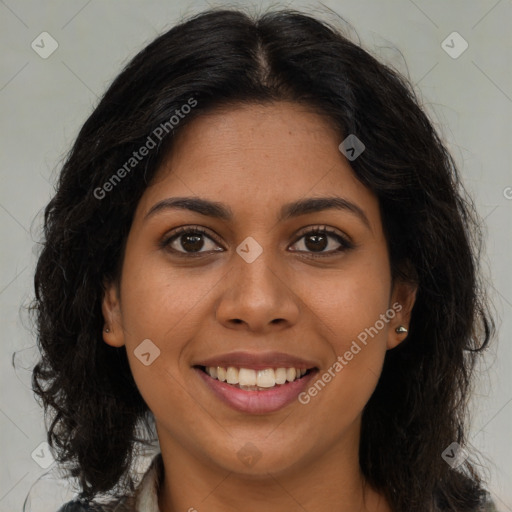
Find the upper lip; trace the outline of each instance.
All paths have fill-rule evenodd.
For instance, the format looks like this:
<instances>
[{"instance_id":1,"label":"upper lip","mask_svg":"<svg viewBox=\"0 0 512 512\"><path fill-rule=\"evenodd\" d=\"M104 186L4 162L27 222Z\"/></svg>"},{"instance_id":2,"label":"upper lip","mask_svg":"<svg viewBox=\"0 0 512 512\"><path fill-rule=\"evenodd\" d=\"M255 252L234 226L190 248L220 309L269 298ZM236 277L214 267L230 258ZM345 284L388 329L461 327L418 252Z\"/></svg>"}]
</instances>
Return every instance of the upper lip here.
<instances>
[{"instance_id":1,"label":"upper lip","mask_svg":"<svg viewBox=\"0 0 512 512\"><path fill-rule=\"evenodd\" d=\"M253 353L241 351L237 351L211 357L197 362L194 366L216 367L214 366L245 368L259 370L267 368L277 368L282 367L289 368L310 369L316 367L316 363L296 356L280 352L267 352Z\"/></svg>"}]
</instances>

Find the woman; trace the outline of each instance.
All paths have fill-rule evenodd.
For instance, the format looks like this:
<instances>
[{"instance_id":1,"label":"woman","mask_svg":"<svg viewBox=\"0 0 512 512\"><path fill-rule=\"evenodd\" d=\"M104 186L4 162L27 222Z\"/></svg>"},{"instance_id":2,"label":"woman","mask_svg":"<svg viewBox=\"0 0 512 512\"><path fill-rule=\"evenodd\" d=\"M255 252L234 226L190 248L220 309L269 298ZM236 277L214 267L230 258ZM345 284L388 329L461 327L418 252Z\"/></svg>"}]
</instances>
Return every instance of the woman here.
<instances>
[{"instance_id":1,"label":"woman","mask_svg":"<svg viewBox=\"0 0 512 512\"><path fill-rule=\"evenodd\" d=\"M479 244L477 216L463 190L453 161L421 108L408 82L326 24L300 13L282 10L253 19L238 10L207 11L173 28L143 49L117 77L83 127L62 170L56 194L45 211L45 244L35 274L35 302L42 359L34 370L33 387L53 419L48 436L58 459L80 483L80 498L60 510L135 510L142 512L259 510L274 511L473 511L489 509L487 494L466 446L465 408L474 364L494 330L478 275ZM157 434L160 450L138 486L131 476L138 451Z\"/></svg>"}]
</instances>

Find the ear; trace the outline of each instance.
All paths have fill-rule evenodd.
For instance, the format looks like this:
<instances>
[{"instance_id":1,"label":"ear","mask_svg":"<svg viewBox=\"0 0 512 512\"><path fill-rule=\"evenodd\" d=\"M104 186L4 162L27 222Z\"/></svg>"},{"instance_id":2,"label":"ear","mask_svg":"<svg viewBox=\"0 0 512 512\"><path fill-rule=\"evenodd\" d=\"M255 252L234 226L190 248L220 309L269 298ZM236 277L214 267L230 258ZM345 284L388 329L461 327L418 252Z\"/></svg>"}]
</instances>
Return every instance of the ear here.
<instances>
[{"instance_id":1,"label":"ear","mask_svg":"<svg viewBox=\"0 0 512 512\"><path fill-rule=\"evenodd\" d=\"M397 333L396 328L402 326L409 330L411 314L416 299L417 285L413 283L398 280L394 283L391 297L390 306L395 312L395 316L389 322L389 326L387 345L387 350L394 348L407 338L408 332Z\"/></svg>"},{"instance_id":2,"label":"ear","mask_svg":"<svg viewBox=\"0 0 512 512\"><path fill-rule=\"evenodd\" d=\"M119 293L118 286L113 282L110 281L105 283L104 288L105 289L102 301L102 312L105 324L103 330L103 340L109 345L116 347L120 347L125 344L124 337L124 332L122 326L122 319L120 307Z\"/></svg>"}]
</instances>

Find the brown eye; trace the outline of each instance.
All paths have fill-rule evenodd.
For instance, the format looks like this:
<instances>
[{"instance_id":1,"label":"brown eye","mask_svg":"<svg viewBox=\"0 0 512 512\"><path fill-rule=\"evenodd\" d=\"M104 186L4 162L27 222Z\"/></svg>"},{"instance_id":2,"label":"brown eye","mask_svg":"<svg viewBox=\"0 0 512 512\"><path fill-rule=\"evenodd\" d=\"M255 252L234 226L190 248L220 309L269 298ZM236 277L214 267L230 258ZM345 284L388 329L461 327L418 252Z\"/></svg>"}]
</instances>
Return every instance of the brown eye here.
<instances>
[{"instance_id":1,"label":"brown eye","mask_svg":"<svg viewBox=\"0 0 512 512\"><path fill-rule=\"evenodd\" d=\"M186 234L181 234L178 239L182 248L187 252L199 252L204 245L204 238L203 240L204 235L196 233L190 233Z\"/></svg>"},{"instance_id":2,"label":"brown eye","mask_svg":"<svg viewBox=\"0 0 512 512\"><path fill-rule=\"evenodd\" d=\"M337 232L327 228L315 228L304 233L297 239L294 245L298 245L299 241L304 240L302 244L306 249L295 249L295 251L309 253L312 257L321 256L331 256L354 247L354 245Z\"/></svg>"},{"instance_id":3,"label":"brown eye","mask_svg":"<svg viewBox=\"0 0 512 512\"><path fill-rule=\"evenodd\" d=\"M183 227L167 236L166 236L161 245L162 247L170 250L175 253L182 255L200 255L215 251L216 253L219 250L214 248L219 246L214 239L203 229L199 227ZM207 250L201 250L205 248Z\"/></svg>"},{"instance_id":4,"label":"brown eye","mask_svg":"<svg viewBox=\"0 0 512 512\"><path fill-rule=\"evenodd\" d=\"M323 234L318 234L310 234L305 236L305 245L308 250L317 251L323 251L328 245L329 240L327 235Z\"/></svg>"}]
</instances>

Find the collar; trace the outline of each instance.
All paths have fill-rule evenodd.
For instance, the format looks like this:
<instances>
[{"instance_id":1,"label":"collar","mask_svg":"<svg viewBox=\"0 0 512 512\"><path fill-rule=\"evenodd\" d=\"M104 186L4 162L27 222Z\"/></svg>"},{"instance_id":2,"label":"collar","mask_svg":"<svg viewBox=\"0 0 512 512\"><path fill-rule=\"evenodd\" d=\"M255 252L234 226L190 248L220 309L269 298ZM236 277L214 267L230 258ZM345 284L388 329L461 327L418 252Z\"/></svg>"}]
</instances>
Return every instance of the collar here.
<instances>
[{"instance_id":1,"label":"collar","mask_svg":"<svg viewBox=\"0 0 512 512\"><path fill-rule=\"evenodd\" d=\"M158 492L163 476L163 459L160 451L158 454L154 456L145 474L137 487L135 495L135 512L160 512L158 505Z\"/></svg>"}]
</instances>

